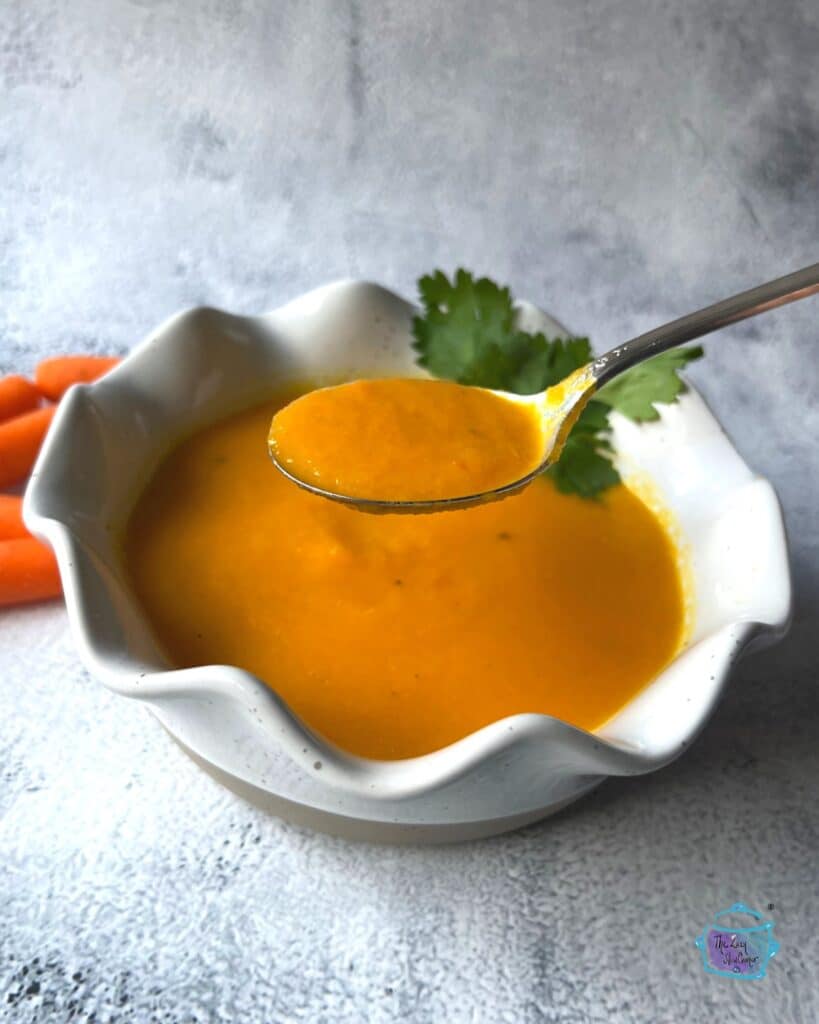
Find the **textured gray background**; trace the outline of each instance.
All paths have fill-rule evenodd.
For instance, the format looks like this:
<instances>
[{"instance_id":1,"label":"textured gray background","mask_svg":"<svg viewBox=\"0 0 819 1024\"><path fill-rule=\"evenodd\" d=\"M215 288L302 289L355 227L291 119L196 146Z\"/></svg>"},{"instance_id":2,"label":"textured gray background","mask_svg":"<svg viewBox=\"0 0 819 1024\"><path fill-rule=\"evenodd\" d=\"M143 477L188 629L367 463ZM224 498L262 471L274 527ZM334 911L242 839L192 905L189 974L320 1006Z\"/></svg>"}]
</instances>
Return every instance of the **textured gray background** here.
<instances>
[{"instance_id":1,"label":"textured gray background","mask_svg":"<svg viewBox=\"0 0 819 1024\"><path fill-rule=\"evenodd\" d=\"M814 0L693 0L687 3L525 2L149 0L2 0L0 7L0 371L31 369L39 354L76 350L123 351L178 307L204 302L255 313L335 277L367 275L411 295L419 272L460 263L497 276L603 346L723 295L819 258L819 7ZM446 849L378 849L312 835L255 813L196 771L141 708L109 695L78 667L59 604L0 615L0 1018L16 1021L254 1022L540 1022L815 1021L818 1017L817 627L819 622L817 301L779 312L714 339L694 375L746 455L780 490L791 531L798 602L794 629L784 644L743 664L711 724L687 756L653 777L609 783L563 815L511 837ZM737 898L771 911L783 949L763 982L741 983L705 976L691 941L709 916Z\"/></svg>"}]
</instances>

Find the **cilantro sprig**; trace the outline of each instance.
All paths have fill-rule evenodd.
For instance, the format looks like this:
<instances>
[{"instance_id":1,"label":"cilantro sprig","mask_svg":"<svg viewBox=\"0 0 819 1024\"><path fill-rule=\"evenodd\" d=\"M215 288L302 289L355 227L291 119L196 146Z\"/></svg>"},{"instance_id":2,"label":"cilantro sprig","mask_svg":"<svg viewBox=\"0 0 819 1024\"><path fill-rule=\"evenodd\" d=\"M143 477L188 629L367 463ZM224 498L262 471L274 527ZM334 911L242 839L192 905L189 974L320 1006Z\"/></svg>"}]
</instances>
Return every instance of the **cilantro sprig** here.
<instances>
[{"instance_id":1,"label":"cilantro sprig","mask_svg":"<svg viewBox=\"0 0 819 1024\"><path fill-rule=\"evenodd\" d=\"M417 282L424 312L413 320L414 347L418 363L433 375L466 384L530 395L552 386L594 358L588 337L549 338L541 332L530 333L519 329L511 291L486 278L475 278L470 272L458 268L452 280L439 270ZM656 402L673 402L686 388L677 371L704 353L699 346L669 351L631 369L602 388L587 405L570 434L558 463L547 472L559 490L591 499L620 481L612 460L609 439L609 412L613 409L636 421L657 420Z\"/></svg>"}]
</instances>

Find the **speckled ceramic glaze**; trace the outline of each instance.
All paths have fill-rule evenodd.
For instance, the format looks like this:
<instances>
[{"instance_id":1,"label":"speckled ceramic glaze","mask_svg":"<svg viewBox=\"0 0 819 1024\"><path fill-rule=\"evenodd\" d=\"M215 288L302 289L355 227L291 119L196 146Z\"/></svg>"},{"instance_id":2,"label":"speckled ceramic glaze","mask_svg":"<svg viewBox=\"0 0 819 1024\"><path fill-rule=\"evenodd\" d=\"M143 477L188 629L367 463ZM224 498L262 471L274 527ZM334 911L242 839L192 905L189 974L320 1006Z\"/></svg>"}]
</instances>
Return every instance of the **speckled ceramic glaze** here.
<instances>
[{"instance_id":1,"label":"speckled ceramic glaze","mask_svg":"<svg viewBox=\"0 0 819 1024\"><path fill-rule=\"evenodd\" d=\"M541 715L525 714L499 721L436 753L401 762L374 762L347 755L310 732L271 688L243 670L219 665L180 670L170 669L127 585L117 546L117 535L137 495L170 445L215 419L261 400L285 380L417 374L409 344L412 306L393 293L370 283L342 282L316 290L267 315L247 319L204 307L184 312L162 325L107 377L93 385L74 387L62 402L25 497L25 522L56 551L74 634L87 669L111 689L147 704L173 737L207 769L242 794L294 820L347 835L395 841L452 840L492 834L535 820L574 800L608 776L649 773L678 756L693 739L714 708L739 653L784 631L790 614L790 585L785 536L773 488L744 464L700 398L691 391L675 406L661 407L659 422L639 426L613 414L613 437L621 472L650 478L678 525L692 572L693 618L689 645L657 679L594 735ZM519 308L522 325L561 333L560 325L526 303Z\"/></svg>"}]
</instances>

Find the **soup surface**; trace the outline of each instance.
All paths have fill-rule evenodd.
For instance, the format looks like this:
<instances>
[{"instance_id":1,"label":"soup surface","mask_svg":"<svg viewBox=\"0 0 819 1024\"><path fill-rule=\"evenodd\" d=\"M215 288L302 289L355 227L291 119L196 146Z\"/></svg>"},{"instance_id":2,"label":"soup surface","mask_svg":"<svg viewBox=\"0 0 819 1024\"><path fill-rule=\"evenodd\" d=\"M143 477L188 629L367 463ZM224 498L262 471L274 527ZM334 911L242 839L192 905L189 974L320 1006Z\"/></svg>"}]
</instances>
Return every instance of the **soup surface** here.
<instances>
[{"instance_id":1,"label":"soup surface","mask_svg":"<svg viewBox=\"0 0 819 1024\"><path fill-rule=\"evenodd\" d=\"M220 422L182 443L162 463L133 510L124 538L124 554L135 591L171 660L179 667L216 663L237 665L262 678L314 730L348 751L371 758L396 759L431 752L503 717L522 712L549 713L588 730L600 726L675 657L684 636L685 606L675 547L658 519L623 485L610 489L599 502L559 494L548 480L539 479L516 497L471 509L417 516L365 514L302 491L274 469L266 451L267 429L277 404L269 403Z\"/></svg>"},{"instance_id":2,"label":"soup surface","mask_svg":"<svg viewBox=\"0 0 819 1024\"><path fill-rule=\"evenodd\" d=\"M276 458L293 476L332 492L356 498L395 501L429 500L462 497L493 490L523 478L540 464L545 448L538 417L528 408L487 391L438 379L365 379L312 391L275 413L268 440Z\"/></svg>"}]
</instances>

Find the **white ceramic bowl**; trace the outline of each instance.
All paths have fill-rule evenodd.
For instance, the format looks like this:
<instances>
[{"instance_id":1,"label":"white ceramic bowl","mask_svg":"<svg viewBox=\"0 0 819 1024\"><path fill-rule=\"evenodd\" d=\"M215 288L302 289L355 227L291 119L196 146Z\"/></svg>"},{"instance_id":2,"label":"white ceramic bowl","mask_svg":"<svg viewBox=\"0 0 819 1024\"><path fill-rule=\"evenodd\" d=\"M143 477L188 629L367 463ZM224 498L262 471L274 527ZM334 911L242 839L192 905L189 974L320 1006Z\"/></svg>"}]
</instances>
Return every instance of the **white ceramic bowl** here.
<instances>
[{"instance_id":1,"label":"white ceramic bowl","mask_svg":"<svg viewBox=\"0 0 819 1024\"><path fill-rule=\"evenodd\" d=\"M342 834L395 841L452 840L492 834L533 821L579 797L609 775L634 775L654 770L679 755L706 721L721 693L734 659L752 644L783 633L789 619L790 585L785 536L778 502L770 484L750 472L700 398L690 391L677 405L662 407L660 422L640 426L613 415L613 436L621 471L648 474L675 515L690 555L696 606L690 644L658 678L594 735L540 714L524 714L499 721L438 752L403 762L374 762L350 756L310 732L268 685L234 666L211 666L179 670L169 667L125 581L116 536L137 495L170 444L219 417L264 399L283 380L418 374L409 345L412 306L393 293L370 283L342 282L316 290L267 315L247 319L204 307L181 313L162 325L101 382L73 388L62 402L25 497L25 522L56 551L73 631L87 669L111 689L147 704L162 724L204 767L246 796L294 820ZM525 303L519 312L523 326L563 334L557 322Z\"/></svg>"}]
</instances>

